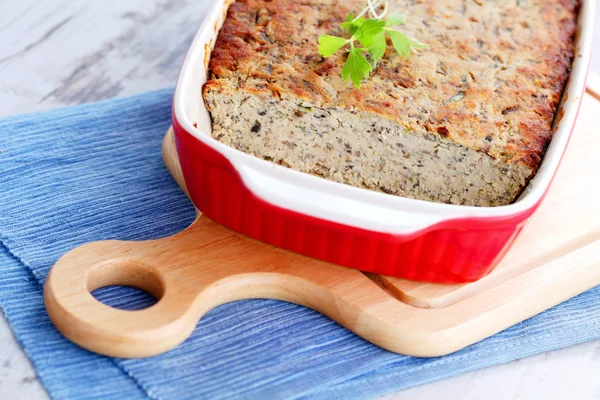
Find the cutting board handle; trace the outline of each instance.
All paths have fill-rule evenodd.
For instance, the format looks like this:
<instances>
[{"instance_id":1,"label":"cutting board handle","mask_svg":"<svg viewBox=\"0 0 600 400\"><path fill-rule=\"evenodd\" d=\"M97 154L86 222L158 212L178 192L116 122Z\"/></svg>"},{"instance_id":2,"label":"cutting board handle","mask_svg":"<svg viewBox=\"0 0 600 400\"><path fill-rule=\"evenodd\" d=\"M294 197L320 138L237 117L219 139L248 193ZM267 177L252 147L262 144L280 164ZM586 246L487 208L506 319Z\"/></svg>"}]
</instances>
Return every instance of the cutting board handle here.
<instances>
[{"instance_id":1,"label":"cutting board handle","mask_svg":"<svg viewBox=\"0 0 600 400\"><path fill-rule=\"evenodd\" d=\"M44 298L49 315L56 327L71 340L88 349L100 353L123 357L133 357L148 356L164 352L184 341L194 329L199 318L194 312L194 301L201 301L198 296L206 286L200 281L186 282L165 267L164 258L157 254L177 242L176 237L148 242L133 242L105 241L87 244L68 253L59 260L49 274L45 287ZM119 285L135 287L150 293L159 301L147 309L135 311L119 310L103 304L90 295L94 290L111 285ZM171 250L178 251L177 246Z\"/></svg>"},{"instance_id":2,"label":"cutting board handle","mask_svg":"<svg viewBox=\"0 0 600 400\"><path fill-rule=\"evenodd\" d=\"M369 304L386 305L381 311L390 312L407 306L394 300L359 271L335 266L288 252L250 239L225 228L200 215L189 228L171 237L144 242L105 241L87 244L73 250L58 260L47 278L44 295L47 311L55 326L70 340L94 352L117 357L146 357L162 353L178 345L190 335L203 314L217 305L236 300L252 298L280 299L310 307L326 315L381 346L393 349L400 343L389 339L395 328L382 320L381 315L367 311ZM110 285L125 285L145 290L158 298L158 303L146 309L137 311L119 310L103 304L90 295L93 290Z\"/></svg>"}]
</instances>

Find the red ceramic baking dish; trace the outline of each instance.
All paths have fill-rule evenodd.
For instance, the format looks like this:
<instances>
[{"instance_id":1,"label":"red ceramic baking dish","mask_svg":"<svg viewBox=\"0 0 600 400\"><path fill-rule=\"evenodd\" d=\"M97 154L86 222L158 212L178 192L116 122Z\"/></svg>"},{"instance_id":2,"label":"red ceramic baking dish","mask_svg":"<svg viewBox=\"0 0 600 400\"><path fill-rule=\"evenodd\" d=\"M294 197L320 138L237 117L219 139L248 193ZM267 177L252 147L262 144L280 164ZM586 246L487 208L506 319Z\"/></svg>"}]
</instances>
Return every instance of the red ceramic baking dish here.
<instances>
[{"instance_id":1,"label":"red ceramic baking dish","mask_svg":"<svg viewBox=\"0 0 600 400\"><path fill-rule=\"evenodd\" d=\"M516 202L503 207L477 207L450 205L404 198L345 185L273 164L224 145L211 137L211 121L201 95L212 48L231 0L216 0L198 33L185 60L176 88L173 104L173 122L178 154L188 190L193 203L209 218L235 231L275 246L318 259L369 272L438 283L462 283L476 280L486 275L496 266L542 201L554 176L570 138L583 94L592 45L594 1L584 0L579 14L576 55L569 80L555 122L555 134L537 174Z\"/></svg>"}]
</instances>

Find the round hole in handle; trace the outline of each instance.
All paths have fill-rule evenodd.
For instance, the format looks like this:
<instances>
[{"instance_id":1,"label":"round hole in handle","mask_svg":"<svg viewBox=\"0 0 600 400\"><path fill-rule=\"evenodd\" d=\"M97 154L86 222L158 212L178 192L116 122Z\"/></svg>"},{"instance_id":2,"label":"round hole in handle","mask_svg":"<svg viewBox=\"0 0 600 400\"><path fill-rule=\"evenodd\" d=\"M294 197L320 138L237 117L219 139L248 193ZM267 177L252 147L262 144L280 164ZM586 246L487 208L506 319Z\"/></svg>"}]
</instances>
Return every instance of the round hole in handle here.
<instances>
[{"instance_id":1,"label":"round hole in handle","mask_svg":"<svg viewBox=\"0 0 600 400\"><path fill-rule=\"evenodd\" d=\"M126 311L133 311L144 310L154 305L159 301L154 296L144 290L131 286L115 285L111 285L96 289L91 293L94 298L104 304L113 308Z\"/></svg>"},{"instance_id":2,"label":"round hole in handle","mask_svg":"<svg viewBox=\"0 0 600 400\"><path fill-rule=\"evenodd\" d=\"M98 264L89 271L86 282L87 288L94 298L104 304L114 308L131 311L149 308L160 300L165 292L165 285L163 277L152 265L136 260L112 260Z\"/></svg>"}]
</instances>

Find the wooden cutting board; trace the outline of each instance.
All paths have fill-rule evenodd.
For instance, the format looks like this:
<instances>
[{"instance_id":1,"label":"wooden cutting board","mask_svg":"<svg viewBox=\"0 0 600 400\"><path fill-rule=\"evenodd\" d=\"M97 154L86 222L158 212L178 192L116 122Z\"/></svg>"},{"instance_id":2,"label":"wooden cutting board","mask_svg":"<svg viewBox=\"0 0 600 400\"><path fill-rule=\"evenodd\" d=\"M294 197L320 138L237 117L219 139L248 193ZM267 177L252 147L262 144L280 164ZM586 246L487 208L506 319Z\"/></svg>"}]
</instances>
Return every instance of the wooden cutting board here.
<instances>
[{"instance_id":1,"label":"wooden cutting board","mask_svg":"<svg viewBox=\"0 0 600 400\"><path fill-rule=\"evenodd\" d=\"M46 281L45 300L48 312L56 327L70 340L94 352L119 357L144 357L162 353L178 345L189 336L204 313L217 305L240 299L255 298L281 299L310 307L328 316L367 340L393 352L426 357L448 354L483 339L595 286L600 284L600 160L600 136L596 119L600 112L600 97L589 90L585 97L572 141L548 196L504 260L489 276L477 282L463 285L437 285L367 274L297 255L247 238L216 224L200 214L189 228L175 236L146 242L105 241L87 244L69 252L57 262ZM126 311L114 309L99 302L90 293L97 288L119 284L145 289L159 299L156 305L142 311ZM186 190L175 151L172 132L168 132L163 143L163 155L167 166L184 191Z\"/></svg>"}]
</instances>

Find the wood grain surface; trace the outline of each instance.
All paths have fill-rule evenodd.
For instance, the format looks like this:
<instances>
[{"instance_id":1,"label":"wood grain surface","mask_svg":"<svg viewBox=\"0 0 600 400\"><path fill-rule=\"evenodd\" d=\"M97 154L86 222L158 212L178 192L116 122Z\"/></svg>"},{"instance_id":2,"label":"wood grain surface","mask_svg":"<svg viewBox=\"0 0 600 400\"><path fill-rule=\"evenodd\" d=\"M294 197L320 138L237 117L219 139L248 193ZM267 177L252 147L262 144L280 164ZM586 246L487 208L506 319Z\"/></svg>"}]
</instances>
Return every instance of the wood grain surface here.
<instances>
[{"instance_id":1,"label":"wood grain surface","mask_svg":"<svg viewBox=\"0 0 600 400\"><path fill-rule=\"evenodd\" d=\"M211 0L130 0L110 1L21 0L0 2L0 114L4 116L41 110L115 96L129 95L173 85L187 46L210 4ZM543 354L393 394L388 399L439 399L441 394L445 397L472 400L484 398L491 399L600 399L600 340L574 347ZM35 373L4 320L0 316L0 399L44 399L47 395L35 377ZM591 66L592 70L600 75L600 51L595 51ZM600 8L597 12L596 44L600 43ZM52 93L64 93L58 97Z\"/></svg>"}]
</instances>

